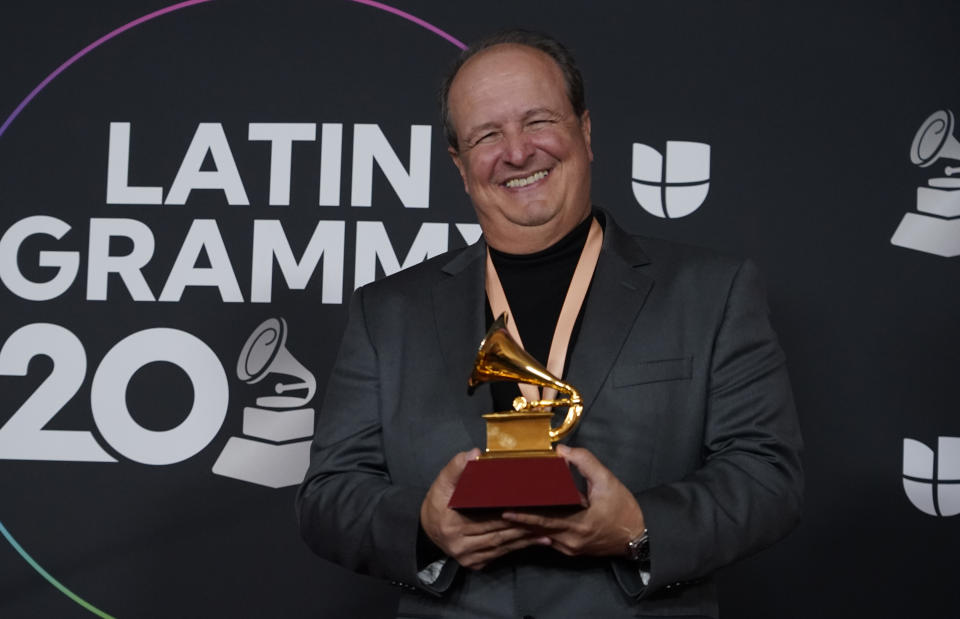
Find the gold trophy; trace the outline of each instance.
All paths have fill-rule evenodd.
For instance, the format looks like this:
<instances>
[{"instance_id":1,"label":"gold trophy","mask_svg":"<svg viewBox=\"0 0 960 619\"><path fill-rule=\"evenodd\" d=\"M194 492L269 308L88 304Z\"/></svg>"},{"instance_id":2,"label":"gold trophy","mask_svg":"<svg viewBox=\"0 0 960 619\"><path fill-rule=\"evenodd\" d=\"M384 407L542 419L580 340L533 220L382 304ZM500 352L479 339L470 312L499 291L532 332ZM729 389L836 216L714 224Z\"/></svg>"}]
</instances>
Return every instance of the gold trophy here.
<instances>
[{"instance_id":1,"label":"gold trophy","mask_svg":"<svg viewBox=\"0 0 960 619\"><path fill-rule=\"evenodd\" d=\"M567 463L556 454L553 444L569 433L579 421L583 408L581 395L573 386L555 377L512 338L506 328L507 314L498 317L480 344L468 385L473 388L484 382L505 381L530 384L555 390L566 397L528 401L523 395L513 400L513 410L486 414L486 449L479 459L468 462L448 505L454 509L559 506L582 505L582 498L575 485ZM567 406L567 412L563 422L556 428L551 427L552 407Z\"/></svg>"}]
</instances>

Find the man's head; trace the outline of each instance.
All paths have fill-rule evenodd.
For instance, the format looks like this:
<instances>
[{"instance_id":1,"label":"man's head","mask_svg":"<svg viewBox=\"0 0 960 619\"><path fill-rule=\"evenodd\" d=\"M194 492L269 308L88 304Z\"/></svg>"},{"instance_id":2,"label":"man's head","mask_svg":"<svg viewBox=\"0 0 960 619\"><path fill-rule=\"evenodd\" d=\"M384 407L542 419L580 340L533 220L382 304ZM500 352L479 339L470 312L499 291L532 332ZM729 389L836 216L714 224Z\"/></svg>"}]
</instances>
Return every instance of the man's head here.
<instances>
[{"instance_id":1,"label":"man's head","mask_svg":"<svg viewBox=\"0 0 960 619\"><path fill-rule=\"evenodd\" d=\"M563 74L567 95L576 116L580 117L586 110L584 83L582 76L570 51L558 41L541 33L517 29L512 29L495 33L479 40L464 49L445 77L439 95L441 117L445 136L451 148L458 148L457 136L452 127L449 115L449 91L453 79L467 60L488 48L503 44L517 44L538 49L551 57L560 69Z\"/></svg>"},{"instance_id":2,"label":"man's head","mask_svg":"<svg viewBox=\"0 0 960 619\"><path fill-rule=\"evenodd\" d=\"M495 248L514 253L527 253L543 249L564 236L590 213L590 119L583 102L583 82L570 54L559 43L541 35L512 30L483 40L464 52L442 91L443 111L450 143L449 151L463 179L466 192L470 195L488 242Z\"/></svg>"}]
</instances>

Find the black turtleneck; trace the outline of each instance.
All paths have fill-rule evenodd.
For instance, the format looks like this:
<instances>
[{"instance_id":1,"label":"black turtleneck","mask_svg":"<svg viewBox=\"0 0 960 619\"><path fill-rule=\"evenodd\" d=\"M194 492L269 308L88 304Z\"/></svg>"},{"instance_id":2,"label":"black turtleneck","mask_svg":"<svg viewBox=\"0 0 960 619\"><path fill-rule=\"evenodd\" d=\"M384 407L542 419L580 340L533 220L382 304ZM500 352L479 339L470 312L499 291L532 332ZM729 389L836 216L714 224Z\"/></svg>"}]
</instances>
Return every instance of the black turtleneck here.
<instances>
[{"instance_id":1,"label":"black turtleneck","mask_svg":"<svg viewBox=\"0 0 960 619\"><path fill-rule=\"evenodd\" d=\"M510 254L490 248L491 256L512 313L510 320L514 320L526 350L545 367L554 332L569 285L587 238L593 217L588 217L558 242L547 248L536 253L522 255ZM509 410L513 399L520 393L515 383L495 382L491 386L496 410ZM582 306L567 351L567 361L578 336L582 314ZM486 310L488 328L494 320L488 303Z\"/></svg>"}]
</instances>

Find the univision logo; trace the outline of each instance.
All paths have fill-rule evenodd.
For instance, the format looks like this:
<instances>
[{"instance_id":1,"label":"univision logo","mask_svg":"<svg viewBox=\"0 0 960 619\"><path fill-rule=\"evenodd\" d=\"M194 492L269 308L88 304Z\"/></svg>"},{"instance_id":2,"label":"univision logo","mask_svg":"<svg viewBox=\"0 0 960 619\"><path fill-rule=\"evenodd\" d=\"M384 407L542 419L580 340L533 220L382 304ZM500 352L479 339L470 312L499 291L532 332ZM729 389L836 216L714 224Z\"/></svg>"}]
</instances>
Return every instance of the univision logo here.
<instances>
[{"instance_id":1,"label":"univision logo","mask_svg":"<svg viewBox=\"0 0 960 619\"><path fill-rule=\"evenodd\" d=\"M936 453L922 442L912 439L904 439L903 456L903 481L905 493L912 504L924 513L934 516L951 516L960 514L960 437L948 437L940 436Z\"/></svg>"},{"instance_id":2,"label":"univision logo","mask_svg":"<svg viewBox=\"0 0 960 619\"><path fill-rule=\"evenodd\" d=\"M639 143L633 143L632 178L633 193L638 203L649 213L658 217L671 219L684 217L694 212L702 205L709 191L710 169L710 146L704 143L672 140L666 142L666 156L650 146Z\"/></svg>"}]
</instances>

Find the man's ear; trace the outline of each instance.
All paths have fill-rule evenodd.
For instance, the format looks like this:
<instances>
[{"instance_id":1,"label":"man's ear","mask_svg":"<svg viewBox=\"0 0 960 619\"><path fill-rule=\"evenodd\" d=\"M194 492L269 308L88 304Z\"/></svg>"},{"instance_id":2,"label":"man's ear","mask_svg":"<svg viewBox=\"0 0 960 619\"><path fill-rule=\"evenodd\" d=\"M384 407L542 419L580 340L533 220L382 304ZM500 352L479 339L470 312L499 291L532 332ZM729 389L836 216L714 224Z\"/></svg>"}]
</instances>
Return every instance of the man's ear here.
<instances>
[{"instance_id":1,"label":"man's ear","mask_svg":"<svg viewBox=\"0 0 960 619\"><path fill-rule=\"evenodd\" d=\"M467 184L467 179L463 161L462 161L458 152L453 146L448 146L448 151L454 164L457 168L463 181L465 194L466 192L469 196L469 190Z\"/></svg>"},{"instance_id":2,"label":"man's ear","mask_svg":"<svg viewBox=\"0 0 960 619\"><path fill-rule=\"evenodd\" d=\"M591 124L589 110L584 110L584 111L580 118L580 127L585 143L588 154L589 161L593 162L593 155L591 145Z\"/></svg>"}]
</instances>

